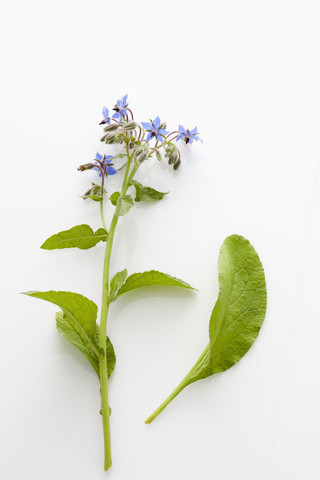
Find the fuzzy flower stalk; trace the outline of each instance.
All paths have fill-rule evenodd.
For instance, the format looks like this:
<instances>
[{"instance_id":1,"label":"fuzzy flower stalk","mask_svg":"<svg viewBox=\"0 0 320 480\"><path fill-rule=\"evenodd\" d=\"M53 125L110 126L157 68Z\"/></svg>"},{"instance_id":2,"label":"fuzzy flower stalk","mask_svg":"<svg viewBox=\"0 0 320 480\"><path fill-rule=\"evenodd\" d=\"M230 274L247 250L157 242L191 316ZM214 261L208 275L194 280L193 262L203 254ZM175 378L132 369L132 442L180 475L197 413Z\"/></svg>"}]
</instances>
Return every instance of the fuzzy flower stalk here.
<instances>
[{"instance_id":1,"label":"fuzzy flower stalk","mask_svg":"<svg viewBox=\"0 0 320 480\"><path fill-rule=\"evenodd\" d=\"M154 270L128 275L127 269L117 272L111 278L110 269L113 243L118 222L124 216L139 202L157 202L166 197L167 192L161 192L136 180L137 171L143 170L145 164L150 161L165 162L176 171L181 165L181 156L177 141L181 141L191 145L194 140L201 141L196 127L191 130L185 128L180 125L178 130L168 131L165 123L159 116L140 123L136 120L128 102L128 96L124 95L116 101L113 110L103 107L101 125L103 129L103 134L100 140L104 147L99 149L92 160L78 167L78 171L88 173L91 177L91 185L82 197L86 201L92 201L99 205L102 226L95 233L89 225L79 225L53 235L46 240L41 247L47 250L69 248L76 248L84 250L94 247L100 242L105 242L105 248L102 278L102 294L99 323L97 323L98 306L83 295L71 292L53 291L45 292L31 291L28 295L48 301L60 307L56 317L58 331L85 355L98 377L100 384L104 447L104 467L107 471L111 465L110 409L108 398L109 379L115 367L116 358L113 346L107 334L110 304L129 291L151 285L160 285L192 289L189 284L170 275ZM106 202L112 203L113 213L111 219L106 219L104 211ZM104 148L113 149L113 145L118 145L116 152L104 152Z\"/></svg>"}]
</instances>

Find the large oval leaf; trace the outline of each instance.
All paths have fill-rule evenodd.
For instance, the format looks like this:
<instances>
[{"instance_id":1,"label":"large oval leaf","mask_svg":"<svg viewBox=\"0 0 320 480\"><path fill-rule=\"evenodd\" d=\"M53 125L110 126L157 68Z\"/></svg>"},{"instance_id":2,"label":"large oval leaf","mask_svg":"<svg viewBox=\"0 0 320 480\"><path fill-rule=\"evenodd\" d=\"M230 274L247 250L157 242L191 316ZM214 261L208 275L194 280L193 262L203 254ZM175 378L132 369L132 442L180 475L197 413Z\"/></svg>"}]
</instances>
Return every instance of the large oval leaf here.
<instances>
[{"instance_id":1,"label":"large oval leaf","mask_svg":"<svg viewBox=\"0 0 320 480\"><path fill-rule=\"evenodd\" d=\"M240 360L252 345L258 334L266 314L267 296L264 270L257 253L248 240L241 236L233 235L225 240L221 248L219 258L219 296L211 316L209 328L210 346L210 363L214 372L225 371Z\"/></svg>"},{"instance_id":2,"label":"large oval leaf","mask_svg":"<svg viewBox=\"0 0 320 480\"><path fill-rule=\"evenodd\" d=\"M210 319L209 330L209 343L191 370L177 387L152 415L145 422L150 423L185 387L196 381L230 368L242 358L251 346L256 338L265 317L267 301L267 296L265 278L263 267L257 253L248 240L238 235L230 235L224 242L221 248L218 262L219 274L219 295Z\"/></svg>"}]
</instances>

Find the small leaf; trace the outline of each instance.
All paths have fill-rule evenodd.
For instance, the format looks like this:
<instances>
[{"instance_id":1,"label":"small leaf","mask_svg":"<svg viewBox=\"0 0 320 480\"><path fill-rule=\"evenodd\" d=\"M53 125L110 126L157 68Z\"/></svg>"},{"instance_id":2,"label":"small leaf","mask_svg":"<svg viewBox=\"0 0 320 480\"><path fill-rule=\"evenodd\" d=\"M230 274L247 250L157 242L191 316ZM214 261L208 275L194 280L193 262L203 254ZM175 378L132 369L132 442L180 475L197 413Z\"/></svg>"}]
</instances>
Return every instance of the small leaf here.
<instances>
[{"instance_id":1,"label":"small leaf","mask_svg":"<svg viewBox=\"0 0 320 480\"><path fill-rule=\"evenodd\" d=\"M115 297L119 289L125 281L127 277L127 269L125 269L115 274L110 283L110 302L112 302L114 297Z\"/></svg>"},{"instance_id":2,"label":"small leaf","mask_svg":"<svg viewBox=\"0 0 320 480\"><path fill-rule=\"evenodd\" d=\"M85 356L89 361L99 377L99 358L95 350L94 345L92 341L81 326L77 325L77 323L73 317L63 312L57 312L56 315L56 324L58 332L68 341L78 348Z\"/></svg>"},{"instance_id":3,"label":"small leaf","mask_svg":"<svg viewBox=\"0 0 320 480\"><path fill-rule=\"evenodd\" d=\"M106 231L102 228L100 228L94 233L90 226L83 224L71 228L71 229L57 233L48 238L42 245L41 248L49 250L57 249L70 248L88 249L95 246L98 242L107 240L107 235Z\"/></svg>"},{"instance_id":4,"label":"small leaf","mask_svg":"<svg viewBox=\"0 0 320 480\"><path fill-rule=\"evenodd\" d=\"M100 185L98 185L92 182L92 187L80 198L87 199L91 199L97 202L103 200L103 195L108 192L104 189L102 190Z\"/></svg>"},{"instance_id":5,"label":"small leaf","mask_svg":"<svg viewBox=\"0 0 320 480\"><path fill-rule=\"evenodd\" d=\"M226 238L221 248L218 262L219 272L219 295L210 319L209 330L209 343L194 366L174 391L145 422L150 423L185 387L196 381L217 373L227 370L240 360L250 348L256 338L265 317L267 301L267 296L264 270L258 255L247 239L237 235L232 235Z\"/></svg>"},{"instance_id":6,"label":"small leaf","mask_svg":"<svg viewBox=\"0 0 320 480\"><path fill-rule=\"evenodd\" d=\"M80 197L86 200L87 199L92 199L93 201L100 202L103 198L101 196L92 194L90 195L84 195Z\"/></svg>"},{"instance_id":7,"label":"small leaf","mask_svg":"<svg viewBox=\"0 0 320 480\"><path fill-rule=\"evenodd\" d=\"M129 276L124 284L121 286L112 300L113 301L120 296L132 290L143 287L154 286L175 286L195 290L195 289L185 282L179 279L158 271L152 270L141 273L136 273Z\"/></svg>"},{"instance_id":8,"label":"small leaf","mask_svg":"<svg viewBox=\"0 0 320 480\"><path fill-rule=\"evenodd\" d=\"M161 200L164 196L168 194L168 192L161 192L154 189L150 187L146 187L142 185L142 184L136 181L132 181L132 186L133 184L136 190L136 195L135 200L136 202L145 201L157 201Z\"/></svg>"},{"instance_id":9,"label":"small leaf","mask_svg":"<svg viewBox=\"0 0 320 480\"><path fill-rule=\"evenodd\" d=\"M116 207L115 214L118 216L122 216L126 214L134 204L132 197L129 195L124 195L122 198L121 195L118 199Z\"/></svg>"},{"instance_id":10,"label":"small leaf","mask_svg":"<svg viewBox=\"0 0 320 480\"><path fill-rule=\"evenodd\" d=\"M109 379L111 375L112 374L115 367L116 362L116 358L114 348L108 336L106 338L107 358L107 374Z\"/></svg>"},{"instance_id":11,"label":"small leaf","mask_svg":"<svg viewBox=\"0 0 320 480\"><path fill-rule=\"evenodd\" d=\"M114 192L110 197L110 200L113 205L116 206L117 204L118 199L120 195L120 192L116 191L118 192Z\"/></svg>"}]
</instances>

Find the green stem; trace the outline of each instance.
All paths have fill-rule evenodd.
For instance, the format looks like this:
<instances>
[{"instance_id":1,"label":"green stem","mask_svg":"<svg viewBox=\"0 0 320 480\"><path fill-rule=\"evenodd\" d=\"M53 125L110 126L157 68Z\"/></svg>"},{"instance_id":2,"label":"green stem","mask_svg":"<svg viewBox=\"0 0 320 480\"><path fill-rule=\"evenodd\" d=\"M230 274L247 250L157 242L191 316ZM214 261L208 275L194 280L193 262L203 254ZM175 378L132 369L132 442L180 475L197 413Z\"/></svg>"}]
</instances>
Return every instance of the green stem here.
<instances>
[{"instance_id":1,"label":"green stem","mask_svg":"<svg viewBox=\"0 0 320 480\"><path fill-rule=\"evenodd\" d=\"M104 212L103 205L104 200L103 197L100 201L100 211L101 219L103 227L108 234L108 229L106 224L104 216Z\"/></svg>"},{"instance_id":2,"label":"green stem","mask_svg":"<svg viewBox=\"0 0 320 480\"><path fill-rule=\"evenodd\" d=\"M202 370L203 366L208 360L210 352L210 344L208 344L202 354L192 368L188 373L173 391L159 407L149 416L145 422L146 424L150 424L164 409L183 389L191 383L197 380L197 374Z\"/></svg>"},{"instance_id":3,"label":"green stem","mask_svg":"<svg viewBox=\"0 0 320 480\"><path fill-rule=\"evenodd\" d=\"M118 216L114 213L111 223L107 241L105 255L103 271L103 281L102 302L100 324L100 329L99 344L103 353L100 354L100 372L101 394L101 404L103 424L104 440L104 449L105 461L104 465L105 471L109 469L112 463L111 458L110 423L109 413L108 392L107 367L106 354L106 344L107 322L109 307L109 274L111 254L115 230L118 222ZM128 177L132 158L130 156L128 146L127 148L128 160L121 190L120 197L124 196L128 188ZM102 201L100 205L102 209L102 219L103 217L103 212Z\"/></svg>"}]
</instances>

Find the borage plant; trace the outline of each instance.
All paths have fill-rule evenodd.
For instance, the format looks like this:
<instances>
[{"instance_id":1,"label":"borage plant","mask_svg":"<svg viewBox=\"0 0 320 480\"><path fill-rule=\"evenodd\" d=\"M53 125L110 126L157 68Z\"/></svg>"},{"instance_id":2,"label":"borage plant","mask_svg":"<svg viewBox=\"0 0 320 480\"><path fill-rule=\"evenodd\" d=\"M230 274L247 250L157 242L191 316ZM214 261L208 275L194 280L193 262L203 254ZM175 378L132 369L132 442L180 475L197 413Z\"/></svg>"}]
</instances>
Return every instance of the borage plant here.
<instances>
[{"instance_id":1,"label":"borage plant","mask_svg":"<svg viewBox=\"0 0 320 480\"><path fill-rule=\"evenodd\" d=\"M97 153L94 161L80 166L79 171L96 170L99 183L94 182L82 197L99 203L102 227L94 232L90 226L83 224L51 236L43 244L41 248L49 250L77 247L84 250L93 247L100 241L105 241L106 245L103 272L103 287L100 317L100 325L96 323L98 309L95 303L80 294L65 291L25 292L30 296L46 300L60 307L61 311L56 314L57 330L86 356L99 378L101 395L101 408L104 436L105 471L111 466L110 424L109 419L110 411L108 401L108 380L114 369L116 358L112 344L107 335L107 321L110 304L127 292L141 287L160 285L180 287L192 289L189 284L168 274L153 270L128 276L126 269L116 273L110 281L109 276L111 253L116 228L120 217L126 214L134 206L134 202L160 200L167 194L145 186L134 178L143 162L154 157L160 161L167 160L174 170L178 169L181 163L181 156L176 142L181 140L188 144L192 144L194 140L200 140L196 128L189 130L180 125L177 131L168 132L164 123L157 116L153 121L137 123L127 101L127 94L116 102L112 118L107 107L103 108L103 118L100 124L104 126L104 134L101 141L108 145L121 144L124 148L123 152L114 156ZM108 177L117 173L124 168L121 189L109 197L106 189ZM104 204L108 200L115 206L109 229L104 217ZM127 191L135 190L135 199Z\"/></svg>"}]
</instances>

